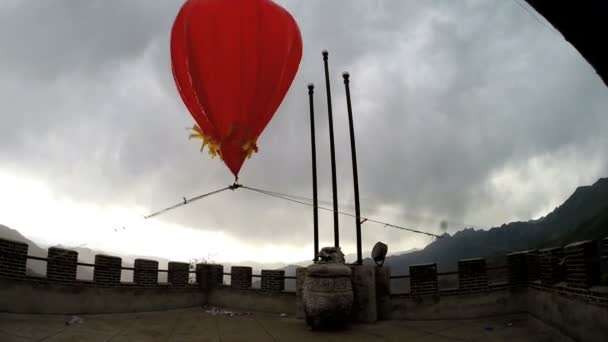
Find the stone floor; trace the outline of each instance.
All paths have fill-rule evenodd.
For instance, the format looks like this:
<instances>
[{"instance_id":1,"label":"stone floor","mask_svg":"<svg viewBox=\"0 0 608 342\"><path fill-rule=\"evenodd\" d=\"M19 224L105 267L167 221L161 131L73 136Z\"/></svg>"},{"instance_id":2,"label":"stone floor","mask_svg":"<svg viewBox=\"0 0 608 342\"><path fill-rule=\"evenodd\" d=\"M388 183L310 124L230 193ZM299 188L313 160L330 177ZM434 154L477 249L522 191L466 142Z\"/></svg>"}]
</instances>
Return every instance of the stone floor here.
<instances>
[{"instance_id":1,"label":"stone floor","mask_svg":"<svg viewBox=\"0 0 608 342\"><path fill-rule=\"evenodd\" d=\"M540 321L526 314L504 316L471 320L416 321L390 321L366 325L353 325L348 330L340 332L313 332L308 330L304 321L272 314L254 313L247 316L228 317L223 315L212 315L202 308L193 308L160 312L104 315L81 315L82 323L66 325L71 316L57 315L28 315L0 313L0 342L40 341L239 341L353 341L538 341L572 341Z\"/></svg>"}]
</instances>

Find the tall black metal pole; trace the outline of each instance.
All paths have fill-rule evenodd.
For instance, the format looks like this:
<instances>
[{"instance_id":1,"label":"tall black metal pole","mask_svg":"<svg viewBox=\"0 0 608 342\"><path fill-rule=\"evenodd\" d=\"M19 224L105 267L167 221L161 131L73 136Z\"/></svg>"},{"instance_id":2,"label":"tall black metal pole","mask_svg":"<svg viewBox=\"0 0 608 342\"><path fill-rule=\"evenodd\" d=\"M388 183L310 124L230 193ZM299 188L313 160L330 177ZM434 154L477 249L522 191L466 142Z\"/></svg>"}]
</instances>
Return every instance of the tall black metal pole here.
<instances>
[{"instance_id":1,"label":"tall black metal pole","mask_svg":"<svg viewBox=\"0 0 608 342\"><path fill-rule=\"evenodd\" d=\"M357 257L357 264L362 265L362 253L361 230L360 202L359 199L358 172L356 154L356 150L354 130L349 84L349 73L345 72L344 71L343 76L346 95L347 106L349 125L351 147L353 172L354 190L356 225L356 235Z\"/></svg>"},{"instance_id":2,"label":"tall black metal pole","mask_svg":"<svg viewBox=\"0 0 608 342\"><path fill-rule=\"evenodd\" d=\"M328 54L327 50L322 52L324 62L325 76L327 97L329 126L330 142L330 150L332 174L333 207L334 221L334 243L335 247L339 247L339 225L338 208L337 187L336 174L335 151L334 140L333 121L331 97L330 84L328 65Z\"/></svg>"},{"instance_id":3,"label":"tall black metal pole","mask_svg":"<svg viewBox=\"0 0 608 342\"><path fill-rule=\"evenodd\" d=\"M314 89L314 84L309 84L308 87L310 114L311 136L312 163L313 199L313 203L314 241L314 257L313 262L318 260L319 245L318 224L318 204L317 181L316 151L315 135L314 112L314 103L313 99Z\"/></svg>"}]
</instances>

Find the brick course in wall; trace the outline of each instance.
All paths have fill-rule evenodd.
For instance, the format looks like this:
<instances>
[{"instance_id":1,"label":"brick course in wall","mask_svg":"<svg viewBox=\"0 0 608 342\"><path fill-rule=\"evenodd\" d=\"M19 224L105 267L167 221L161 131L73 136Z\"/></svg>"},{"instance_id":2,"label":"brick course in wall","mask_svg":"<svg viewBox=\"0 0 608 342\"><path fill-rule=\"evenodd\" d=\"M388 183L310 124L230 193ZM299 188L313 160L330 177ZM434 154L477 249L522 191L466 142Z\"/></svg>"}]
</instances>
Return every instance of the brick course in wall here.
<instances>
[{"instance_id":1,"label":"brick course in wall","mask_svg":"<svg viewBox=\"0 0 608 342\"><path fill-rule=\"evenodd\" d=\"M410 277L410 286L412 295L417 295L438 294L437 266L435 262L431 264L412 265L409 267Z\"/></svg>"},{"instance_id":2,"label":"brick course in wall","mask_svg":"<svg viewBox=\"0 0 608 342\"><path fill-rule=\"evenodd\" d=\"M95 255L95 263L93 279L95 283L108 286L111 285L119 285L121 278L121 273L122 259L118 257L106 255Z\"/></svg>"},{"instance_id":3,"label":"brick course in wall","mask_svg":"<svg viewBox=\"0 0 608 342\"><path fill-rule=\"evenodd\" d=\"M134 264L134 269L133 280L135 284L145 286L153 286L158 284L158 261L153 260L141 259L135 259Z\"/></svg>"},{"instance_id":4,"label":"brick course in wall","mask_svg":"<svg viewBox=\"0 0 608 342\"><path fill-rule=\"evenodd\" d=\"M48 248L47 261L47 277L50 281L63 282L72 282L76 280L78 257L78 252L71 250L55 247Z\"/></svg>"},{"instance_id":5,"label":"brick course in wall","mask_svg":"<svg viewBox=\"0 0 608 342\"><path fill-rule=\"evenodd\" d=\"M27 259L28 245L24 243L6 239L0 239L0 276L5 277L21 277L25 276Z\"/></svg>"},{"instance_id":6,"label":"brick course in wall","mask_svg":"<svg viewBox=\"0 0 608 342\"><path fill-rule=\"evenodd\" d=\"M466 259L458 261L458 267L459 289L464 290L476 290L488 288L488 280L486 268L486 261L482 258L476 258L474 259Z\"/></svg>"},{"instance_id":7,"label":"brick course in wall","mask_svg":"<svg viewBox=\"0 0 608 342\"><path fill-rule=\"evenodd\" d=\"M223 284L223 265L213 264L201 263L196 265L196 280L199 285L200 286L206 289L214 289L218 287Z\"/></svg>"},{"instance_id":8,"label":"brick course in wall","mask_svg":"<svg viewBox=\"0 0 608 342\"><path fill-rule=\"evenodd\" d=\"M547 285L551 285L564 280L565 275L564 253L562 247L554 247L540 250L539 252L540 260L540 275L542 284Z\"/></svg>"},{"instance_id":9,"label":"brick course in wall","mask_svg":"<svg viewBox=\"0 0 608 342\"><path fill-rule=\"evenodd\" d=\"M231 266L231 286L238 289L247 289L251 288L252 284L252 268L243 266Z\"/></svg>"},{"instance_id":10,"label":"brick course in wall","mask_svg":"<svg viewBox=\"0 0 608 342\"><path fill-rule=\"evenodd\" d=\"M564 247L564 253L566 257L567 280L568 286L578 288L587 288L599 284L600 276L600 268L599 257L598 242L589 240L570 244Z\"/></svg>"},{"instance_id":11,"label":"brick course in wall","mask_svg":"<svg viewBox=\"0 0 608 342\"><path fill-rule=\"evenodd\" d=\"M282 292L284 289L284 280L285 270L261 270L261 287L262 291L271 292Z\"/></svg>"},{"instance_id":12,"label":"brick course in wall","mask_svg":"<svg viewBox=\"0 0 608 342\"><path fill-rule=\"evenodd\" d=\"M180 287L188 285L189 275L189 264L181 262L168 262L168 275L167 280L172 286L176 287Z\"/></svg>"}]
</instances>

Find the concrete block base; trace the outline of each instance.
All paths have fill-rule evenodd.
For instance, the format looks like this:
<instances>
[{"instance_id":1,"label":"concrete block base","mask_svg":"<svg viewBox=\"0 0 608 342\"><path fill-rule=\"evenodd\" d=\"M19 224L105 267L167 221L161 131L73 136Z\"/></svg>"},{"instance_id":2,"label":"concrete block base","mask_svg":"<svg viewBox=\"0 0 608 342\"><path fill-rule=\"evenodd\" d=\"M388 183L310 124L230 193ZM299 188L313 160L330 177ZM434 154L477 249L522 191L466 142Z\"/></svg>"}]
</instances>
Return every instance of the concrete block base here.
<instances>
[{"instance_id":1,"label":"concrete block base","mask_svg":"<svg viewBox=\"0 0 608 342\"><path fill-rule=\"evenodd\" d=\"M376 294L377 312L378 320L390 320L392 317L392 309L390 281L390 269L387 267L376 267L375 270Z\"/></svg>"},{"instance_id":2,"label":"concrete block base","mask_svg":"<svg viewBox=\"0 0 608 342\"><path fill-rule=\"evenodd\" d=\"M354 297L353 314L353 321L361 323L372 323L377 321L378 317L377 313L376 290L376 267L374 266L362 265L358 266L351 266Z\"/></svg>"}]
</instances>

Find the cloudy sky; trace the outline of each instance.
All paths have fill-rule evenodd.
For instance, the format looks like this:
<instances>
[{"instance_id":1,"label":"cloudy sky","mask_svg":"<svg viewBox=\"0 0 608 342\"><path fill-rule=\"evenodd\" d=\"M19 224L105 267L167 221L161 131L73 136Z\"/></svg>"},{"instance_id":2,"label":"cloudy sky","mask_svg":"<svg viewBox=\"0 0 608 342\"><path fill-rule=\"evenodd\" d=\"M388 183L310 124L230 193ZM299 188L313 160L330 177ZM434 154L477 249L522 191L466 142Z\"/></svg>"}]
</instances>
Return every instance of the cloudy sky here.
<instances>
[{"instance_id":1,"label":"cloudy sky","mask_svg":"<svg viewBox=\"0 0 608 342\"><path fill-rule=\"evenodd\" d=\"M590 184L608 173L608 116L608 91L589 65L559 34L514 1L492 0L467 1L285 0L278 2L293 14L303 34L304 56L292 88L258 143L261 151L244 165L239 180L247 185L311 198L311 170L307 83L316 83L318 160L322 205L332 206L327 123L321 50L329 49L333 93L340 209L353 213L352 174L342 72L350 71L357 142L363 216L438 233L441 220L447 220L450 234L466 226L488 228L505 222L538 218L563 202L578 185ZM41 243L97 248L119 253L143 254L181 260L204 257L219 260L294 261L312 259L312 209L243 190L216 195L148 221L141 216L190 197L226 186L234 180L225 165L198 152L198 143L188 140L186 128L194 123L181 101L170 73L169 31L182 1L118 0L67 1L7 0L0 2L0 99L0 222ZM426 245L431 238L367 223L363 225L364 249L369 250L378 240L388 243L392 252ZM354 219L341 217L341 238L345 253L354 253ZM332 245L332 214L321 212L321 245Z\"/></svg>"}]
</instances>

